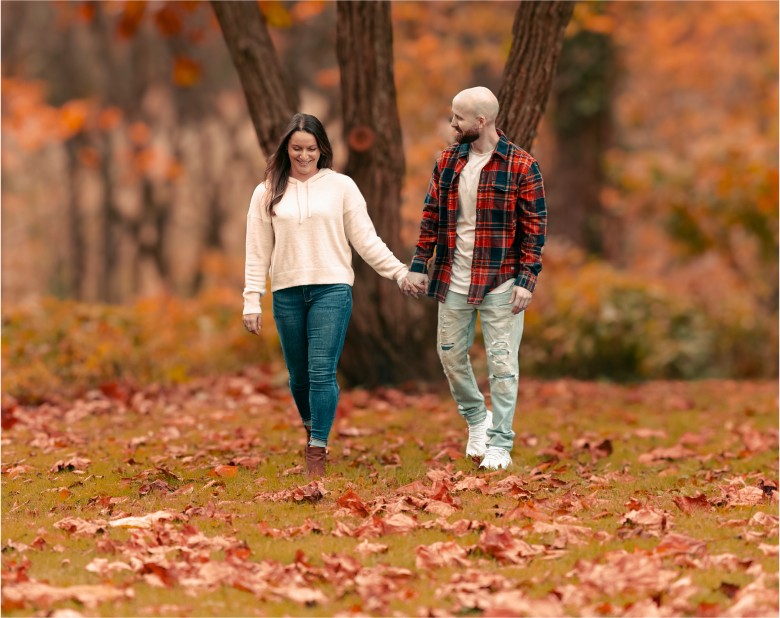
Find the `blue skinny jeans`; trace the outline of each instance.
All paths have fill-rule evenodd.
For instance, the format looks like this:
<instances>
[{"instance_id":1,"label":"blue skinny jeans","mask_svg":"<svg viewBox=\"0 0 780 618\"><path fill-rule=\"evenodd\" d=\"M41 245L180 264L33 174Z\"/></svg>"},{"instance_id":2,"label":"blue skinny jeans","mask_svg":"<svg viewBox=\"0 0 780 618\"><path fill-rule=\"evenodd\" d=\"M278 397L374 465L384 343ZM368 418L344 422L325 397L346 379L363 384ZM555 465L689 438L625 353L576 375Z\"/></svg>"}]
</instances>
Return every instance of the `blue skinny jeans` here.
<instances>
[{"instance_id":1,"label":"blue skinny jeans","mask_svg":"<svg viewBox=\"0 0 780 618\"><path fill-rule=\"evenodd\" d=\"M304 425L311 428L311 440L326 444L335 418L339 389L336 379L336 370L341 354L352 309L352 287L346 284L300 285L273 292L273 313L283 353L289 374L289 383L292 394Z\"/></svg>"}]
</instances>

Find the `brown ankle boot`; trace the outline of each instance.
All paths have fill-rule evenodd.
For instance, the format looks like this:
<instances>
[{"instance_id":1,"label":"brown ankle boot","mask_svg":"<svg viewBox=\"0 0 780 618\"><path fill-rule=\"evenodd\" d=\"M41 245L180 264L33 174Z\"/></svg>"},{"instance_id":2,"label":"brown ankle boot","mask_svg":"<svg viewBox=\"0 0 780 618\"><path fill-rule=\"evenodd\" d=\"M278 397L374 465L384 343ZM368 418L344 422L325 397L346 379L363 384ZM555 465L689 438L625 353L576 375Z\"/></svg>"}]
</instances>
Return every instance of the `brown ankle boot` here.
<instances>
[{"instance_id":1,"label":"brown ankle boot","mask_svg":"<svg viewBox=\"0 0 780 618\"><path fill-rule=\"evenodd\" d=\"M306 461L306 470L308 478L320 478L325 476L326 451L326 447L308 446L305 459Z\"/></svg>"}]
</instances>

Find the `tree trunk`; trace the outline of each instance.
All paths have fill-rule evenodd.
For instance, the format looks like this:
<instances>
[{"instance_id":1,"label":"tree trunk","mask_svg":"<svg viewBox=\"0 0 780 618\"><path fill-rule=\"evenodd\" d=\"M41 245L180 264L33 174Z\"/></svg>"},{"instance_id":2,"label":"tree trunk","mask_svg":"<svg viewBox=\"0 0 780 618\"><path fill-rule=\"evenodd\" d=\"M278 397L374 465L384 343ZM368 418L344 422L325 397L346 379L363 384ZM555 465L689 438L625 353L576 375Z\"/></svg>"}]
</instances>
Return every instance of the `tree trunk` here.
<instances>
[{"instance_id":1,"label":"tree trunk","mask_svg":"<svg viewBox=\"0 0 780 618\"><path fill-rule=\"evenodd\" d=\"M341 74L342 109L345 135L349 150L346 174L354 179L366 200L369 214L379 235L403 262L408 258L400 244L400 206L405 165L394 81L391 13L389 2L362 1L352 2L339 1L337 5L337 53ZM429 300L415 301L401 296L396 283L380 277L356 255L354 261L353 312L340 366L343 375L350 383L372 385L415 379L441 378L441 368L435 353L434 303Z\"/></svg>"},{"instance_id":2,"label":"tree trunk","mask_svg":"<svg viewBox=\"0 0 780 618\"><path fill-rule=\"evenodd\" d=\"M610 246L610 235L605 233L617 223L602 208L601 191L604 180L603 158L610 141L615 60L611 35L583 30L565 41L553 87L553 124L556 140L555 154L553 158L552 173L557 182L549 191L549 200L564 207L566 216L559 219L550 233L566 238L575 245L592 254L616 258L616 247Z\"/></svg>"},{"instance_id":3,"label":"tree trunk","mask_svg":"<svg viewBox=\"0 0 780 618\"><path fill-rule=\"evenodd\" d=\"M103 262L98 294L101 301L108 303L116 302L118 298L117 294L119 274L118 270L119 256L117 238L117 227L120 222L120 215L116 207L114 192L114 180L112 176L113 148L110 134L101 134L100 139L101 147L100 174L103 188L102 227L101 235Z\"/></svg>"},{"instance_id":4,"label":"tree trunk","mask_svg":"<svg viewBox=\"0 0 780 618\"><path fill-rule=\"evenodd\" d=\"M83 223L84 219L81 209L80 198L78 149L83 146L85 141L82 135L78 135L66 142L66 149L68 160L69 193L68 198L68 232L70 249L68 275L68 294L77 300L83 300L83 283L86 270L86 243Z\"/></svg>"},{"instance_id":5,"label":"tree trunk","mask_svg":"<svg viewBox=\"0 0 780 618\"><path fill-rule=\"evenodd\" d=\"M287 84L269 34L265 20L256 2L212 0L211 4L219 23L233 62L238 72L249 110L261 147L266 157L275 151L284 128L297 109L299 104L297 92Z\"/></svg>"},{"instance_id":6,"label":"tree trunk","mask_svg":"<svg viewBox=\"0 0 780 618\"><path fill-rule=\"evenodd\" d=\"M564 1L524 1L519 4L513 26L513 40L508 60L504 72L504 80L499 92L500 111L496 125L505 132L510 140L526 150L530 150L550 92L558 58L562 47L565 30L573 12L574 2Z\"/></svg>"}]
</instances>

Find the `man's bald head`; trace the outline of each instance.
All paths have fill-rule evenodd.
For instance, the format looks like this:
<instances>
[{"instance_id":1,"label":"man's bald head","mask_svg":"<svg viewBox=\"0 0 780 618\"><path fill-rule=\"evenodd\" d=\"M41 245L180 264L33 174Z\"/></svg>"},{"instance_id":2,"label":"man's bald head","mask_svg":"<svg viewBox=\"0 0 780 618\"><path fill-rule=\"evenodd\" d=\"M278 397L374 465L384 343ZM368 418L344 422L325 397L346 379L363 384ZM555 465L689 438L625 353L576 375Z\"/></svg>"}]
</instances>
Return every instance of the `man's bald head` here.
<instances>
[{"instance_id":1,"label":"man's bald head","mask_svg":"<svg viewBox=\"0 0 780 618\"><path fill-rule=\"evenodd\" d=\"M463 90L454 97L453 102L453 106L458 106L467 110L473 113L474 117L483 116L488 124L494 124L497 117L499 109L499 103L492 91L485 87L480 86Z\"/></svg>"}]
</instances>

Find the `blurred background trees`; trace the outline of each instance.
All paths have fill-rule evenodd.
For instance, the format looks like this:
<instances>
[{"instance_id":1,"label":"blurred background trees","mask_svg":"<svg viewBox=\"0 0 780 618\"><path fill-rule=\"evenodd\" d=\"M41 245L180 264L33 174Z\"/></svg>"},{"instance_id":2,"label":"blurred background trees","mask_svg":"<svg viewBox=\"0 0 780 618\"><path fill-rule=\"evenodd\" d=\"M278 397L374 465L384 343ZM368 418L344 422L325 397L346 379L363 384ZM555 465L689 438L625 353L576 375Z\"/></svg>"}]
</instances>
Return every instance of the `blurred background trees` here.
<instances>
[{"instance_id":1,"label":"blurred background trees","mask_svg":"<svg viewBox=\"0 0 780 618\"><path fill-rule=\"evenodd\" d=\"M549 102L532 149L545 175L550 207L550 240L522 351L524 370L549 375L632 377L767 376L777 371L777 157L777 7L769 3L579 3L569 24ZM245 215L253 187L262 178L264 164L238 78L210 4L198 2L2 2L2 288L5 314L41 297L120 303L164 295L186 298L217 292L240 313ZM422 202L435 156L451 139L447 121L452 93L479 83L499 92L511 45L516 2L398 2L391 5L398 112L406 167L397 253L406 260L415 241ZM335 2L259 2L284 75L296 88L300 109L321 117L334 141L337 170L347 170L350 151L344 130Z\"/></svg>"}]
</instances>

